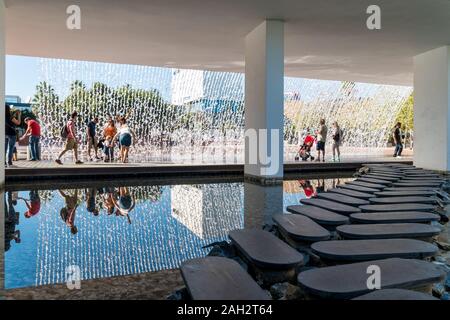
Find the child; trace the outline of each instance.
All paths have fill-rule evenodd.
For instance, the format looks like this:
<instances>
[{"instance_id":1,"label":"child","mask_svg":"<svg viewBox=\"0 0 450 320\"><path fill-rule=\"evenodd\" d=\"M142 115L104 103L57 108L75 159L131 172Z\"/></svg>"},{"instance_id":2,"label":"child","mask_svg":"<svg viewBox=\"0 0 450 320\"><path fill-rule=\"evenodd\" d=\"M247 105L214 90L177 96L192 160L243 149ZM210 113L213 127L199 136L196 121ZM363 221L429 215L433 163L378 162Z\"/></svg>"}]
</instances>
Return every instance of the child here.
<instances>
[{"instance_id":1,"label":"child","mask_svg":"<svg viewBox=\"0 0 450 320\"><path fill-rule=\"evenodd\" d=\"M112 137L108 135L103 143L104 147L105 159L104 161L106 162L113 161L113 152Z\"/></svg>"}]
</instances>

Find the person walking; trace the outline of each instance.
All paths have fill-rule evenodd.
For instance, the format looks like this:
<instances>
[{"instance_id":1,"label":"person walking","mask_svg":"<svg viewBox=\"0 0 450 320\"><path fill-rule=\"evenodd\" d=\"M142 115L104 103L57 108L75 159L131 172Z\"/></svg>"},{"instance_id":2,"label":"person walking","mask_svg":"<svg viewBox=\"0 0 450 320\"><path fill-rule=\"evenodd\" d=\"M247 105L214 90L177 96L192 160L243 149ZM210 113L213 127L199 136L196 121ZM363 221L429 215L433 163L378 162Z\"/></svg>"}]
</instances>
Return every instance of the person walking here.
<instances>
[{"instance_id":1,"label":"person walking","mask_svg":"<svg viewBox=\"0 0 450 320\"><path fill-rule=\"evenodd\" d=\"M401 123L399 122L395 125L393 133L393 137L395 145L395 148L393 157L401 158L401 154L403 150L402 137L401 127Z\"/></svg>"},{"instance_id":2,"label":"person walking","mask_svg":"<svg viewBox=\"0 0 450 320\"><path fill-rule=\"evenodd\" d=\"M99 160L97 149L97 148L96 127L98 123L99 122L98 117L96 117L90 121L87 126L87 132L88 152L88 156L90 161L92 161L91 154L91 149L95 149L94 150L95 159Z\"/></svg>"},{"instance_id":3,"label":"person walking","mask_svg":"<svg viewBox=\"0 0 450 320\"><path fill-rule=\"evenodd\" d=\"M82 164L83 162L78 159L78 143L76 133L76 121L78 114L77 112L73 112L63 131L64 132L65 132L66 137L66 141L64 150L60 153L58 157L55 161L58 164L62 165L61 157L69 150L73 150L75 164Z\"/></svg>"},{"instance_id":4,"label":"person walking","mask_svg":"<svg viewBox=\"0 0 450 320\"><path fill-rule=\"evenodd\" d=\"M5 104L5 149L6 159L7 163L4 165L12 166L13 164L12 162L13 158L14 150L16 142L16 126L19 126L21 122L21 114L20 110L12 114L9 104Z\"/></svg>"},{"instance_id":5,"label":"person walking","mask_svg":"<svg viewBox=\"0 0 450 320\"><path fill-rule=\"evenodd\" d=\"M127 163L128 159L129 149L132 143L135 142L135 137L134 133L128 125L125 117L122 117L120 120L121 127L120 127L119 131L113 139L113 143L118 138L119 138L120 148L120 159L122 163Z\"/></svg>"},{"instance_id":6,"label":"person walking","mask_svg":"<svg viewBox=\"0 0 450 320\"><path fill-rule=\"evenodd\" d=\"M333 130L332 137L333 141L332 148L333 158L333 162L336 161L340 162L340 145L342 138L342 133L340 128L337 122L335 122L337 121L333 122ZM336 155L337 153L337 157L336 159Z\"/></svg>"},{"instance_id":7,"label":"person walking","mask_svg":"<svg viewBox=\"0 0 450 320\"><path fill-rule=\"evenodd\" d=\"M317 153L318 153L316 161L320 161L320 156L322 152L322 161L325 162L325 147L327 134L328 130L326 125L325 124L325 119L321 119L319 127L316 133L317 147L316 145Z\"/></svg>"},{"instance_id":8,"label":"person walking","mask_svg":"<svg viewBox=\"0 0 450 320\"><path fill-rule=\"evenodd\" d=\"M104 128L103 132L104 142L104 149L105 157L104 161L109 162L114 160L114 148L113 139L116 135L117 133L117 129L116 129L114 120L111 117L108 121L108 125Z\"/></svg>"},{"instance_id":9,"label":"person walking","mask_svg":"<svg viewBox=\"0 0 450 320\"><path fill-rule=\"evenodd\" d=\"M39 145L41 134L41 129L40 124L35 120L30 118L30 117L26 117L24 121L27 125L27 129L21 140L23 140L29 137L30 159L30 161L39 161L40 159L40 145Z\"/></svg>"}]
</instances>

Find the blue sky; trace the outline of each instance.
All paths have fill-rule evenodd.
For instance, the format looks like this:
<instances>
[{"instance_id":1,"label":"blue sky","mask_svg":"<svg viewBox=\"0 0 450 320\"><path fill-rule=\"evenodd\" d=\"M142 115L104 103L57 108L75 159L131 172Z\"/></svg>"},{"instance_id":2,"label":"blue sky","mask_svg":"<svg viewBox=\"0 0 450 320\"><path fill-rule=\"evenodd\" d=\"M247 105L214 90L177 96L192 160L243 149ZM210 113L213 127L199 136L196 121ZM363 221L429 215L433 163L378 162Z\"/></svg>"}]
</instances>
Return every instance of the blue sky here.
<instances>
[{"instance_id":1,"label":"blue sky","mask_svg":"<svg viewBox=\"0 0 450 320\"><path fill-rule=\"evenodd\" d=\"M38 83L38 59L33 57L14 56L8 55L6 57L6 83L5 87L7 95L19 95L24 101L34 93L36 84Z\"/></svg>"}]
</instances>

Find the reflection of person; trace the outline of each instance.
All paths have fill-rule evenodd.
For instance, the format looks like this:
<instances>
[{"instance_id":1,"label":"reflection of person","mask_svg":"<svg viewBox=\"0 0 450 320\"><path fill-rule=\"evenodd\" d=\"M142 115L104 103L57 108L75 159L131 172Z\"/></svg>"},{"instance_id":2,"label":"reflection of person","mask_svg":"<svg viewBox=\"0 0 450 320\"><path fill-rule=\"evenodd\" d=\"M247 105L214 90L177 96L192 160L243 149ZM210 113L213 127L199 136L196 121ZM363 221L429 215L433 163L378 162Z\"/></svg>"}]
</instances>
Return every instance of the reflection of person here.
<instances>
[{"instance_id":1,"label":"reflection of person","mask_svg":"<svg viewBox=\"0 0 450 320\"><path fill-rule=\"evenodd\" d=\"M300 185L303 189L304 193L307 198L310 198L316 195L316 192L310 180L298 180L298 181Z\"/></svg>"},{"instance_id":2,"label":"reflection of person","mask_svg":"<svg viewBox=\"0 0 450 320\"><path fill-rule=\"evenodd\" d=\"M60 215L62 219L65 223L70 229L72 234L76 234L78 231L76 226L75 225L75 220L76 210L79 204L78 201L79 201L78 196L78 189L75 189L74 193L72 196L71 194L67 192L67 193L62 190L58 190L61 196L64 198L65 202L65 207L60 210Z\"/></svg>"},{"instance_id":3,"label":"reflection of person","mask_svg":"<svg viewBox=\"0 0 450 320\"><path fill-rule=\"evenodd\" d=\"M114 213L114 207L115 209L114 200L114 192L113 188L106 187L104 191L105 193L103 196L103 207L107 212L108 215L110 215Z\"/></svg>"},{"instance_id":4,"label":"reflection of person","mask_svg":"<svg viewBox=\"0 0 450 320\"><path fill-rule=\"evenodd\" d=\"M113 196L112 199L113 203L117 210L116 211L116 215L126 216L130 224L131 222L129 215L129 214L133 209L135 205L135 200L134 196L131 196L128 187L120 187L119 190L119 198L118 202Z\"/></svg>"},{"instance_id":5,"label":"reflection of person","mask_svg":"<svg viewBox=\"0 0 450 320\"><path fill-rule=\"evenodd\" d=\"M318 178L317 183L316 192L319 193L321 193L325 191L325 181L324 179L320 179L320 181Z\"/></svg>"},{"instance_id":6,"label":"reflection of person","mask_svg":"<svg viewBox=\"0 0 450 320\"><path fill-rule=\"evenodd\" d=\"M5 193L5 224L4 228L5 232L5 251L9 250L11 246L10 242L13 240L17 243L20 243L20 230L14 230L19 223L19 213L15 211L14 207L17 203L17 201L13 199L11 191L10 192Z\"/></svg>"},{"instance_id":7,"label":"reflection of person","mask_svg":"<svg viewBox=\"0 0 450 320\"><path fill-rule=\"evenodd\" d=\"M40 210L41 204L40 195L39 197L38 191L32 189L29 193L29 199L22 198L18 198L24 201L28 209L24 214L25 218L29 218L38 214Z\"/></svg>"},{"instance_id":8,"label":"reflection of person","mask_svg":"<svg viewBox=\"0 0 450 320\"><path fill-rule=\"evenodd\" d=\"M86 206L88 212L92 213L96 216L98 216L99 212L99 210L96 206L96 198L97 190L94 188L89 188L85 190Z\"/></svg>"}]
</instances>

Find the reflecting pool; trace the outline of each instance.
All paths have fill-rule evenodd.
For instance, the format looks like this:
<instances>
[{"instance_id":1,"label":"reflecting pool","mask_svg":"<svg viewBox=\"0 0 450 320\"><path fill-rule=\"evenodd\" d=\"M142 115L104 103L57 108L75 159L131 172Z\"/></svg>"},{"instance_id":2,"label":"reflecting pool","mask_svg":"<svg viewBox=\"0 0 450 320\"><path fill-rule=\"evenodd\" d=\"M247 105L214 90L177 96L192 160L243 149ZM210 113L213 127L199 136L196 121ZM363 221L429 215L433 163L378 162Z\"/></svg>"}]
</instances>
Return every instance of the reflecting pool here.
<instances>
[{"instance_id":1,"label":"reflecting pool","mask_svg":"<svg viewBox=\"0 0 450 320\"><path fill-rule=\"evenodd\" d=\"M82 280L109 277L178 268L182 261L206 255L210 249L205 247L212 243L225 240L229 231L234 229L258 227L271 222L271 214L285 211L286 206L299 203L300 199L312 196L347 180L348 178L284 180L283 186L262 187L241 182L169 185L87 186L73 186L56 190L31 190L5 191L5 289L61 283L65 283L68 266L78 266Z\"/></svg>"}]
</instances>

